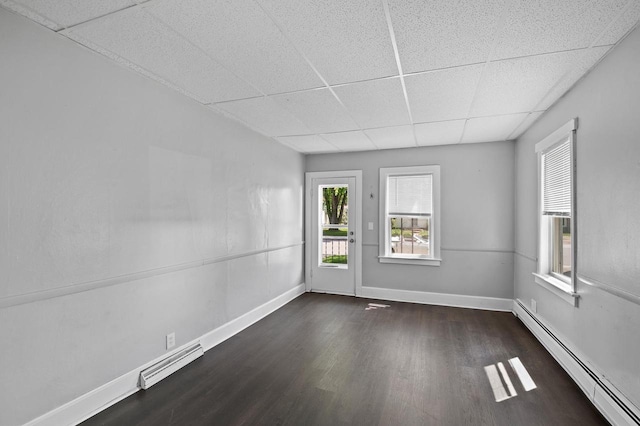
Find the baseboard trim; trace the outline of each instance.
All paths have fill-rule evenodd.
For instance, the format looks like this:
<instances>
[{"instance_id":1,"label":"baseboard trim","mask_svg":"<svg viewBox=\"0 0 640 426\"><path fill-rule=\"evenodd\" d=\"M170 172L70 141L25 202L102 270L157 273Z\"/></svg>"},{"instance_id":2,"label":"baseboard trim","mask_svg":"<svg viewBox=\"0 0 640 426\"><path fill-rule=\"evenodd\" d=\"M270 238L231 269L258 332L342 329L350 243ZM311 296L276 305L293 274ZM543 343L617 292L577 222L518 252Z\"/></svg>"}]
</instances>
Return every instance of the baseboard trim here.
<instances>
[{"instance_id":1,"label":"baseboard trim","mask_svg":"<svg viewBox=\"0 0 640 426\"><path fill-rule=\"evenodd\" d=\"M384 300L425 304L467 308L498 311L512 312L513 300L509 299L486 297L439 293L425 292L393 289L363 286L359 297Z\"/></svg>"},{"instance_id":2,"label":"baseboard trim","mask_svg":"<svg viewBox=\"0 0 640 426\"><path fill-rule=\"evenodd\" d=\"M577 384L594 405L610 423L616 426L631 425L640 425L640 411L623 395L600 373L594 370L590 363L581 357L548 326L536 314L532 312L519 300L513 300L513 312L542 344Z\"/></svg>"},{"instance_id":3,"label":"baseboard trim","mask_svg":"<svg viewBox=\"0 0 640 426\"><path fill-rule=\"evenodd\" d=\"M186 344L181 346L170 353L165 354L55 409L27 423L26 426L41 426L76 425L133 394L140 390L139 383L139 376L141 371L169 356L180 351L189 346L199 342L205 351L209 350L238 333L285 305L305 292L305 284L303 283L291 289L258 307Z\"/></svg>"},{"instance_id":4,"label":"baseboard trim","mask_svg":"<svg viewBox=\"0 0 640 426\"><path fill-rule=\"evenodd\" d=\"M305 284L300 284L268 302L229 322L202 336L199 340L205 351L209 350L255 323L285 305L305 292Z\"/></svg>"}]
</instances>

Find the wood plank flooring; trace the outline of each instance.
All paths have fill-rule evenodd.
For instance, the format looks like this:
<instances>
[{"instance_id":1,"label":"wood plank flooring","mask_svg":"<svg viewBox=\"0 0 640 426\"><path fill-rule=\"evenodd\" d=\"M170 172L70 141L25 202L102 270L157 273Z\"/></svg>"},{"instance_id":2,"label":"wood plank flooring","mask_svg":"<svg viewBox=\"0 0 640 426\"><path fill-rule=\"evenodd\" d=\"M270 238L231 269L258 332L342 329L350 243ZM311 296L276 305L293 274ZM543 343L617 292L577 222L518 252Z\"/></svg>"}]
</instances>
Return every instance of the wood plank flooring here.
<instances>
[{"instance_id":1,"label":"wood plank flooring","mask_svg":"<svg viewBox=\"0 0 640 426\"><path fill-rule=\"evenodd\" d=\"M580 425L601 425L607 423L576 385L519 320L509 313L392 302L384 302L340 296L307 293L225 342L207 352L204 356L146 391L141 391L82 423L88 425ZM499 362L505 365L518 396L497 403L483 367ZM508 363L509 359L518 356L538 387L527 393ZM370 302L390 304L390 308L365 310Z\"/></svg>"}]
</instances>

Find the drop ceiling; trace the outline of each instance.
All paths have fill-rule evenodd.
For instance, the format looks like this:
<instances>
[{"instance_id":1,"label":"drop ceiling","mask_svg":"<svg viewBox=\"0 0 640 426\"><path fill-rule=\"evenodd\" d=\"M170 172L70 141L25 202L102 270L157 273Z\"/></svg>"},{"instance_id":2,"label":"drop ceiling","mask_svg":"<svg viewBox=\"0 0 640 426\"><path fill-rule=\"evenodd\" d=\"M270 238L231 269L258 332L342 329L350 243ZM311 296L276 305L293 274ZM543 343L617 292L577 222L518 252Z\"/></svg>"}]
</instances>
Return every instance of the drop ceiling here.
<instances>
[{"instance_id":1,"label":"drop ceiling","mask_svg":"<svg viewBox=\"0 0 640 426\"><path fill-rule=\"evenodd\" d=\"M233 118L256 131L303 153L340 152L510 140L516 138L638 24L640 17L640 0L324 0L143 0L0 0L0 4L190 97L212 110Z\"/></svg>"}]
</instances>

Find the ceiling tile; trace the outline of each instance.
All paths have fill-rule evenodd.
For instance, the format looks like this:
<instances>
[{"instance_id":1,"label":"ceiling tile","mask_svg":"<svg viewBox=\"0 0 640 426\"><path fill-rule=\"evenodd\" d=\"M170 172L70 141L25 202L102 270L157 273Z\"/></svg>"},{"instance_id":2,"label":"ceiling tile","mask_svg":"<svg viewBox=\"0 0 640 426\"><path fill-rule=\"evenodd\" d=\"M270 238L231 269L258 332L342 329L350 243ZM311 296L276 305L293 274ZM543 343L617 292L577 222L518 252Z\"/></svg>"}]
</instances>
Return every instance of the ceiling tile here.
<instances>
[{"instance_id":1,"label":"ceiling tile","mask_svg":"<svg viewBox=\"0 0 640 426\"><path fill-rule=\"evenodd\" d=\"M634 0L630 0L630 5L623 13L618 20L611 24L603 33L600 38L596 41L596 45L604 45L615 44L633 28L637 24L640 19L640 1Z\"/></svg>"},{"instance_id":2,"label":"ceiling tile","mask_svg":"<svg viewBox=\"0 0 640 426\"><path fill-rule=\"evenodd\" d=\"M111 0L109 1L99 0L0 0L0 4L20 14L54 30L59 30L128 7L136 3L134 0Z\"/></svg>"},{"instance_id":3,"label":"ceiling tile","mask_svg":"<svg viewBox=\"0 0 640 426\"><path fill-rule=\"evenodd\" d=\"M340 151L338 149L317 135L305 135L301 136L287 136L275 138L280 142L289 147L297 151L304 153L315 153L338 152Z\"/></svg>"},{"instance_id":4,"label":"ceiling tile","mask_svg":"<svg viewBox=\"0 0 640 426\"><path fill-rule=\"evenodd\" d=\"M230 114L254 129L268 136L300 135L312 133L306 126L290 113L284 109L272 99L267 97L256 98L215 104L215 109L220 109Z\"/></svg>"},{"instance_id":5,"label":"ceiling tile","mask_svg":"<svg viewBox=\"0 0 640 426\"><path fill-rule=\"evenodd\" d=\"M536 1L518 1L509 3L508 14L503 26L498 33L495 53L491 59L500 59L585 48L590 46L613 19L622 11L628 0L574 0L568 1L546 0Z\"/></svg>"},{"instance_id":6,"label":"ceiling tile","mask_svg":"<svg viewBox=\"0 0 640 426\"><path fill-rule=\"evenodd\" d=\"M331 84L346 83L397 75L398 71L386 21L382 1L358 0L328 0L324 1L310 0L257 0L271 15L289 37L309 59L322 76Z\"/></svg>"},{"instance_id":7,"label":"ceiling tile","mask_svg":"<svg viewBox=\"0 0 640 426\"><path fill-rule=\"evenodd\" d=\"M504 0L455 1L447 0L389 0L390 10L402 66L405 73L416 72L477 63L486 61L489 57L494 31L499 22Z\"/></svg>"},{"instance_id":8,"label":"ceiling tile","mask_svg":"<svg viewBox=\"0 0 640 426\"><path fill-rule=\"evenodd\" d=\"M261 94L229 72L187 41L180 37L172 30L149 15L139 8L135 7L88 23L74 28L64 34L75 40L108 55L122 58L186 91L203 103L253 97Z\"/></svg>"},{"instance_id":9,"label":"ceiling tile","mask_svg":"<svg viewBox=\"0 0 640 426\"><path fill-rule=\"evenodd\" d=\"M363 130L366 134L375 145L380 149L388 149L414 147L416 146L412 126L408 125L409 126L398 126Z\"/></svg>"},{"instance_id":10,"label":"ceiling tile","mask_svg":"<svg viewBox=\"0 0 640 426\"><path fill-rule=\"evenodd\" d=\"M547 93L565 74L575 67L576 62L581 62L585 56L590 56L589 49L499 61L488 64L478 88L471 112L471 116L482 116L524 112L533 111Z\"/></svg>"},{"instance_id":11,"label":"ceiling tile","mask_svg":"<svg viewBox=\"0 0 640 426\"><path fill-rule=\"evenodd\" d=\"M341 151L352 151L375 150L376 146L371 141L362 131L353 131L349 132L345 132L326 134L322 134L321 137L326 140Z\"/></svg>"},{"instance_id":12,"label":"ceiling tile","mask_svg":"<svg viewBox=\"0 0 640 426\"><path fill-rule=\"evenodd\" d=\"M359 125L363 127L378 127L410 124L409 116L401 83L399 78L392 78L356 83L334 87L334 91Z\"/></svg>"},{"instance_id":13,"label":"ceiling tile","mask_svg":"<svg viewBox=\"0 0 640 426\"><path fill-rule=\"evenodd\" d=\"M209 54L225 67L252 84L264 93L272 94L315 88L324 86L321 80L301 55L285 37L260 6L252 0L188 0L179 2L171 1L151 2L145 8L156 17L166 23Z\"/></svg>"},{"instance_id":14,"label":"ceiling tile","mask_svg":"<svg viewBox=\"0 0 640 426\"><path fill-rule=\"evenodd\" d=\"M490 142L495 141L505 141L511 134L522 122L527 117L527 113L521 114L513 114L498 116L475 118L469 119L466 124L463 137L461 142L465 143Z\"/></svg>"},{"instance_id":15,"label":"ceiling tile","mask_svg":"<svg viewBox=\"0 0 640 426\"><path fill-rule=\"evenodd\" d=\"M512 134L508 136L511 139L516 139L520 137L545 111L537 111L529 114L527 116L521 124L514 130Z\"/></svg>"},{"instance_id":16,"label":"ceiling tile","mask_svg":"<svg viewBox=\"0 0 640 426\"><path fill-rule=\"evenodd\" d=\"M412 75L405 77L405 82L414 122L424 122L449 120L467 117L476 88L483 69L485 65L476 65L463 67Z\"/></svg>"},{"instance_id":17,"label":"ceiling tile","mask_svg":"<svg viewBox=\"0 0 640 426\"><path fill-rule=\"evenodd\" d=\"M418 145L422 146L429 145L442 145L459 143L462 136L466 120L458 120L438 122L416 124L415 127L416 136Z\"/></svg>"},{"instance_id":18,"label":"ceiling tile","mask_svg":"<svg viewBox=\"0 0 640 426\"><path fill-rule=\"evenodd\" d=\"M358 126L348 114L342 105L338 102L329 89L320 89L315 90L272 96L275 101L305 124L314 133L324 133L357 130Z\"/></svg>"},{"instance_id":19,"label":"ceiling tile","mask_svg":"<svg viewBox=\"0 0 640 426\"><path fill-rule=\"evenodd\" d=\"M587 73L611 48L610 46L604 46L602 47L592 48L587 50L581 51L579 55L575 54L575 59L567 73L553 87L549 87L549 91L539 103L535 107L536 110L546 110L569 90L573 87L573 85Z\"/></svg>"}]
</instances>

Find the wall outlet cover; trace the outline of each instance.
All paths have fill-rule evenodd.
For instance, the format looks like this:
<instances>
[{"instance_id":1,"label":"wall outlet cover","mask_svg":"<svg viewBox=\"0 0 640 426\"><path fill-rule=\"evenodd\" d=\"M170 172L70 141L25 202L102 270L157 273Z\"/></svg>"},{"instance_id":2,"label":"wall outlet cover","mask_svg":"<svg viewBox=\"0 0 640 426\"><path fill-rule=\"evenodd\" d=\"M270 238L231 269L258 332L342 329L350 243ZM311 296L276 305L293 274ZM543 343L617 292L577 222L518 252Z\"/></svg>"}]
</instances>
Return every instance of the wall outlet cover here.
<instances>
[{"instance_id":1,"label":"wall outlet cover","mask_svg":"<svg viewBox=\"0 0 640 426\"><path fill-rule=\"evenodd\" d=\"M175 332L166 335L166 349L170 349L175 346Z\"/></svg>"}]
</instances>

